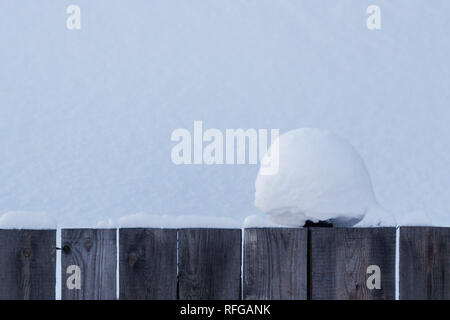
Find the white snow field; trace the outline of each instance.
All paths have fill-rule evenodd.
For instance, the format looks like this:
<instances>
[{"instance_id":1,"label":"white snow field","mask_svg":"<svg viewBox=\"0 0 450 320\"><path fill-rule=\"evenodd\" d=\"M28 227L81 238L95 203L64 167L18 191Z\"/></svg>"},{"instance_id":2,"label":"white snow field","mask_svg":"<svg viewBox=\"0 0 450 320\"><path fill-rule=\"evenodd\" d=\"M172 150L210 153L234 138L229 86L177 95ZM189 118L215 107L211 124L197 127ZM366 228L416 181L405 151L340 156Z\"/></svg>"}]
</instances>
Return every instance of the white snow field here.
<instances>
[{"instance_id":1,"label":"white snow field","mask_svg":"<svg viewBox=\"0 0 450 320\"><path fill-rule=\"evenodd\" d=\"M0 215L9 212L44 212L62 227L81 227L120 223L154 225L155 220L194 216L210 225L241 225L247 216L246 225L270 225L265 214L254 206L255 182L259 165L174 165L171 160L171 133L178 128L192 129L195 120L203 121L205 129L278 128L281 134L299 128L311 127L329 130L349 142L361 156L370 175L374 194L379 203L396 218L398 224L429 224L450 226L450 37L450 2L446 0L360 0L317 1L313 0L235 0L231 1L181 0L110 0L57 2L51 0L29 1L0 0ZM68 30L66 9L72 3L81 8L81 30ZM366 8L374 4L381 8L381 30L368 30ZM357 203L341 205L363 207L358 199Z\"/></svg>"}]
</instances>

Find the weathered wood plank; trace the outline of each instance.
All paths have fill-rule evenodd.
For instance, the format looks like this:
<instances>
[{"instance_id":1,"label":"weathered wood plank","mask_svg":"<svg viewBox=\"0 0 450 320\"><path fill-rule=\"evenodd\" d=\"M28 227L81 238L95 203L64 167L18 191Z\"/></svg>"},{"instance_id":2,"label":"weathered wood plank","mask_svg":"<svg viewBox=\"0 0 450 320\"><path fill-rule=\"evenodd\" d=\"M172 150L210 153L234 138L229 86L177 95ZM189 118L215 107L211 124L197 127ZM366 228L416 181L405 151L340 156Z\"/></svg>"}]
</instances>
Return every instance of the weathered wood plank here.
<instances>
[{"instance_id":1,"label":"weathered wood plank","mask_svg":"<svg viewBox=\"0 0 450 320\"><path fill-rule=\"evenodd\" d=\"M149 300L177 300L177 230L171 229L119 229L120 275L120 299Z\"/></svg>"},{"instance_id":2,"label":"weathered wood plank","mask_svg":"<svg viewBox=\"0 0 450 320\"><path fill-rule=\"evenodd\" d=\"M241 271L241 229L179 229L179 298L183 300L190 300L194 299L203 300L207 299L216 300L233 300L240 299L241 293L240 277Z\"/></svg>"},{"instance_id":3,"label":"weathered wood plank","mask_svg":"<svg viewBox=\"0 0 450 320\"><path fill-rule=\"evenodd\" d=\"M244 239L244 299L251 300L257 299L260 300L266 299L283 300L305 300L307 297L307 229L299 228L257 228L255 229L246 229Z\"/></svg>"},{"instance_id":4,"label":"weathered wood plank","mask_svg":"<svg viewBox=\"0 0 450 320\"><path fill-rule=\"evenodd\" d=\"M55 299L56 263L56 230L0 230L0 300L19 300L50 300Z\"/></svg>"},{"instance_id":5,"label":"weathered wood plank","mask_svg":"<svg viewBox=\"0 0 450 320\"><path fill-rule=\"evenodd\" d=\"M62 257L62 300L111 300L116 299L116 266L117 264L116 229L62 229L62 244L63 248Z\"/></svg>"},{"instance_id":6,"label":"weathered wood plank","mask_svg":"<svg viewBox=\"0 0 450 320\"><path fill-rule=\"evenodd\" d=\"M310 274L310 291L311 299L361 300L380 299L395 299L395 262L396 228L311 228L310 241ZM369 266L379 266L380 272L380 286L373 288L375 278L373 276L379 273Z\"/></svg>"},{"instance_id":7,"label":"weathered wood plank","mask_svg":"<svg viewBox=\"0 0 450 320\"><path fill-rule=\"evenodd\" d=\"M450 300L450 228L426 227L402 227L400 230L400 300L426 300L430 299L435 300Z\"/></svg>"}]
</instances>

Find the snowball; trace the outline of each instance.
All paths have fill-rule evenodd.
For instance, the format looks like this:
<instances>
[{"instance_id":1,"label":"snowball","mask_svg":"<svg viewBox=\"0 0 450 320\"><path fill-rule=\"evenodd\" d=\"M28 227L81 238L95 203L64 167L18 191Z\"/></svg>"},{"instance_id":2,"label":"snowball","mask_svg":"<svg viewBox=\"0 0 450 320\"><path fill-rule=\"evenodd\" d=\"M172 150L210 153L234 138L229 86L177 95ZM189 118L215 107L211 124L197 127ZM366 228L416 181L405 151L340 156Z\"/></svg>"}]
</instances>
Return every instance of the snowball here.
<instances>
[{"instance_id":1,"label":"snowball","mask_svg":"<svg viewBox=\"0 0 450 320\"><path fill-rule=\"evenodd\" d=\"M52 217L46 213L42 212L13 211L3 214L0 218L0 228L3 229L56 229L57 225L56 221Z\"/></svg>"},{"instance_id":2,"label":"snowball","mask_svg":"<svg viewBox=\"0 0 450 320\"><path fill-rule=\"evenodd\" d=\"M274 141L267 154L271 154L272 150L279 150L279 169L277 173L272 175L266 175L259 171L255 184L255 206L269 215L270 220L278 224L290 226L303 226L308 219L315 222L328 220L337 226L353 226L359 222L361 226L395 225L394 218L377 204L368 172L362 159L351 145L341 138L327 131L310 128L304 128L287 132Z\"/></svg>"}]
</instances>

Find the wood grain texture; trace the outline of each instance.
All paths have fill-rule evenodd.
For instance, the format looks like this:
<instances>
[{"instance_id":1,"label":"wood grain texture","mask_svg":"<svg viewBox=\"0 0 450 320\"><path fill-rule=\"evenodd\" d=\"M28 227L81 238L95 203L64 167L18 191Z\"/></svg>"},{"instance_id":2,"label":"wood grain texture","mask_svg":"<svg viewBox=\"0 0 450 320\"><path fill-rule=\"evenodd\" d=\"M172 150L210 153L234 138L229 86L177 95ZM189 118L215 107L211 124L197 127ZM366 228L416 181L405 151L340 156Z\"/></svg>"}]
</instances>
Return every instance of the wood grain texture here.
<instances>
[{"instance_id":1,"label":"wood grain texture","mask_svg":"<svg viewBox=\"0 0 450 320\"><path fill-rule=\"evenodd\" d=\"M450 300L450 228L426 227L402 227L400 230L400 299L403 300Z\"/></svg>"},{"instance_id":2,"label":"wood grain texture","mask_svg":"<svg viewBox=\"0 0 450 320\"><path fill-rule=\"evenodd\" d=\"M310 241L311 277L310 281L311 299L350 300L395 299L395 262L396 228L311 228ZM367 267L371 265L378 265L381 270L381 289L368 289L366 283L368 276Z\"/></svg>"},{"instance_id":3,"label":"wood grain texture","mask_svg":"<svg viewBox=\"0 0 450 320\"><path fill-rule=\"evenodd\" d=\"M119 229L120 275L120 299L149 300L177 300L177 230L165 229Z\"/></svg>"},{"instance_id":4,"label":"wood grain texture","mask_svg":"<svg viewBox=\"0 0 450 320\"><path fill-rule=\"evenodd\" d=\"M56 230L0 230L0 299L17 300L51 300L55 299L56 264Z\"/></svg>"},{"instance_id":5,"label":"wood grain texture","mask_svg":"<svg viewBox=\"0 0 450 320\"><path fill-rule=\"evenodd\" d=\"M62 258L62 300L112 300L116 299L116 276L117 260L116 233L116 229L62 229L62 242L63 250L61 260ZM80 267L81 271L81 289L75 289L69 290L67 286L67 280L70 274L67 274L67 268L72 265L76 265Z\"/></svg>"},{"instance_id":6,"label":"wood grain texture","mask_svg":"<svg viewBox=\"0 0 450 320\"><path fill-rule=\"evenodd\" d=\"M268 299L279 300L305 300L307 297L307 229L297 228L258 228L254 229L246 229L244 239L244 299L249 300L264 300Z\"/></svg>"},{"instance_id":7,"label":"wood grain texture","mask_svg":"<svg viewBox=\"0 0 450 320\"><path fill-rule=\"evenodd\" d=\"M241 243L241 229L179 229L179 299L184 300L203 300L207 299L214 300L233 300L240 299L241 295Z\"/></svg>"}]
</instances>

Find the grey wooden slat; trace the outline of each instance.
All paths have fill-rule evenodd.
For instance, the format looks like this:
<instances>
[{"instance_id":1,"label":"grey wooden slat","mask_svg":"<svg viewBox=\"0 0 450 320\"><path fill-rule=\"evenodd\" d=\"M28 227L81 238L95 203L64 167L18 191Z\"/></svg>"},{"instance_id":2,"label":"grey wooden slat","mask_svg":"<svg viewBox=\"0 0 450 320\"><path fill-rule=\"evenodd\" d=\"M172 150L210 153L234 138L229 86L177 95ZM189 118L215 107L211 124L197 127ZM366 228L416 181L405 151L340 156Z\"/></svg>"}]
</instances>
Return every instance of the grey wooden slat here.
<instances>
[{"instance_id":1,"label":"grey wooden slat","mask_svg":"<svg viewBox=\"0 0 450 320\"><path fill-rule=\"evenodd\" d=\"M241 293L240 277L241 269L241 251L242 235L240 229L179 229L179 299L186 300L196 299L201 300L209 299L214 300L233 300L240 299Z\"/></svg>"},{"instance_id":2,"label":"grey wooden slat","mask_svg":"<svg viewBox=\"0 0 450 320\"><path fill-rule=\"evenodd\" d=\"M428 227L402 227L400 230L400 300L425 300L429 299L438 300L450 300L450 228Z\"/></svg>"},{"instance_id":3,"label":"grey wooden slat","mask_svg":"<svg viewBox=\"0 0 450 320\"><path fill-rule=\"evenodd\" d=\"M177 300L177 230L169 229L119 229L120 275L120 299L149 300Z\"/></svg>"},{"instance_id":4,"label":"grey wooden slat","mask_svg":"<svg viewBox=\"0 0 450 320\"><path fill-rule=\"evenodd\" d=\"M62 229L62 270L62 300L111 300L116 299L116 266L117 264L116 229ZM81 271L80 289L69 289L67 283L70 277L73 273L67 273L68 267L73 265L78 266Z\"/></svg>"},{"instance_id":5,"label":"grey wooden slat","mask_svg":"<svg viewBox=\"0 0 450 320\"><path fill-rule=\"evenodd\" d=\"M246 229L244 239L244 299L251 300L257 299L292 300L303 300L307 298L307 229L299 228L257 228L255 229Z\"/></svg>"},{"instance_id":6,"label":"grey wooden slat","mask_svg":"<svg viewBox=\"0 0 450 320\"><path fill-rule=\"evenodd\" d=\"M395 264L396 228L311 228L310 241L310 274L310 291L311 299L362 300L369 299L395 299ZM367 272L367 268L372 265L377 265L381 271L381 289L369 289L366 284L367 280L372 274Z\"/></svg>"},{"instance_id":7,"label":"grey wooden slat","mask_svg":"<svg viewBox=\"0 0 450 320\"><path fill-rule=\"evenodd\" d=\"M56 261L56 230L0 230L0 299L5 300L30 300L34 299L45 300L50 300L55 299Z\"/></svg>"}]
</instances>

